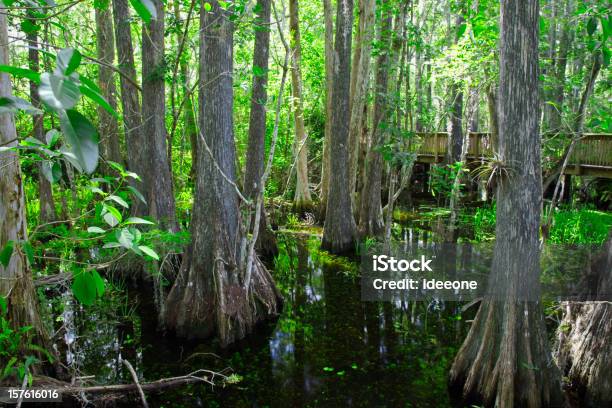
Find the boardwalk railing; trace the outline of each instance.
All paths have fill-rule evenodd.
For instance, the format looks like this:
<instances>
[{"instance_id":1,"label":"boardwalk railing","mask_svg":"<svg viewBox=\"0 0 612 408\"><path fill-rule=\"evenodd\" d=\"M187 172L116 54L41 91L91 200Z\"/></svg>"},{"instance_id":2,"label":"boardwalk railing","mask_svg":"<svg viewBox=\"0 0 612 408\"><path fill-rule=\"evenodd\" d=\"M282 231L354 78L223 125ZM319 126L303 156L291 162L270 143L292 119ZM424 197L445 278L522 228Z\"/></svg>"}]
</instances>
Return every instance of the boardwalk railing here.
<instances>
[{"instance_id":1,"label":"boardwalk railing","mask_svg":"<svg viewBox=\"0 0 612 408\"><path fill-rule=\"evenodd\" d=\"M584 134L577 143L570 158L566 172L568 174L608 177L612 178L612 134ZM417 133L422 142L418 152L417 162L430 163L438 163L444 160L447 152L448 132L437 132L435 133ZM467 154L468 162L493 157L493 151L491 138L489 132L470 132L469 137L469 144Z\"/></svg>"}]
</instances>

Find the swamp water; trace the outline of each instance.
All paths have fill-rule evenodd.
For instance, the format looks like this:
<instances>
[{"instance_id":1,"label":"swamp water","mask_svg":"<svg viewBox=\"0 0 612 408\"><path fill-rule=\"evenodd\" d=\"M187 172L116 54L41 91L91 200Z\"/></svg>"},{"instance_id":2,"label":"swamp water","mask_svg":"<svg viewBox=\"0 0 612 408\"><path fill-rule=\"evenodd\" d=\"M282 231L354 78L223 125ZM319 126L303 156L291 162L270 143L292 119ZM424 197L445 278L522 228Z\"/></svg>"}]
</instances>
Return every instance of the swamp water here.
<instances>
[{"instance_id":1,"label":"swamp water","mask_svg":"<svg viewBox=\"0 0 612 408\"><path fill-rule=\"evenodd\" d=\"M280 252L273 269L273 274L285 300L283 311L277 320L262 325L247 339L225 350L217 347L214 341L186 343L158 333L153 289L145 287L116 289L95 306L87 309L64 312L64 323L69 329L69 359L82 375L95 375L96 382L117 383L132 383L131 377L120 361L125 358L133 365L142 381L152 381L160 378L184 375L199 369L207 369L234 375L235 383L212 387L208 385L191 385L147 395L150 405L160 407L282 407L318 406L393 407L445 407L451 405L446 386L448 369L469 328L469 321L476 311L475 307L461 311L463 303L432 300L415 302L362 302L358 259L336 258L318 250L320 236L294 233L279 233ZM426 246L432 243L434 234L420 223L406 222L394 228L395 240ZM132 399L121 406L134 406L140 402Z\"/></svg>"}]
</instances>

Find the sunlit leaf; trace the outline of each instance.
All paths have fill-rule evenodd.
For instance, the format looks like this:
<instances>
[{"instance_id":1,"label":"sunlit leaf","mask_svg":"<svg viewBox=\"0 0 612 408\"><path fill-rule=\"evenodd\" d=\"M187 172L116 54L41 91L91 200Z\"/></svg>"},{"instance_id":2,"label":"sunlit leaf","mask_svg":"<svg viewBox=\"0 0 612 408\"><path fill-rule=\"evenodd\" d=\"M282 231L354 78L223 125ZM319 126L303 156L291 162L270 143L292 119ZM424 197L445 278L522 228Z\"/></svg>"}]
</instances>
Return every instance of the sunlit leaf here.
<instances>
[{"instance_id":1,"label":"sunlit leaf","mask_svg":"<svg viewBox=\"0 0 612 408\"><path fill-rule=\"evenodd\" d=\"M105 199L110 200L111 200L115 202L125 208L129 208L129 205L125 200L118 196L114 195L111 195Z\"/></svg>"},{"instance_id":2,"label":"sunlit leaf","mask_svg":"<svg viewBox=\"0 0 612 408\"><path fill-rule=\"evenodd\" d=\"M57 110L65 110L72 109L76 104L80 97L80 93L78 85L70 78L65 76L47 73L43 73L40 78L39 96L44 103L52 109Z\"/></svg>"},{"instance_id":3,"label":"sunlit leaf","mask_svg":"<svg viewBox=\"0 0 612 408\"><path fill-rule=\"evenodd\" d=\"M0 252L0 262L5 268L8 267L13 251L14 247L14 241L12 240L8 240L5 245L3 249Z\"/></svg>"},{"instance_id":4,"label":"sunlit leaf","mask_svg":"<svg viewBox=\"0 0 612 408\"><path fill-rule=\"evenodd\" d=\"M62 172L61 167L58 163L47 160L42 162L41 169L44 176L49 182L53 184L60 180L62 176Z\"/></svg>"},{"instance_id":5,"label":"sunlit leaf","mask_svg":"<svg viewBox=\"0 0 612 408\"><path fill-rule=\"evenodd\" d=\"M76 71L79 66L81 62L82 57L79 51L73 48L64 48L58 52L56 60L56 70L60 73L67 76Z\"/></svg>"},{"instance_id":6,"label":"sunlit leaf","mask_svg":"<svg viewBox=\"0 0 612 408\"><path fill-rule=\"evenodd\" d=\"M104 233L107 232L103 229L99 227L93 226L89 227L88 226L87 231L90 233Z\"/></svg>"},{"instance_id":7,"label":"sunlit leaf","mask_svg":"<svg viewBox=\"0 0 612 408\"><path fill-rule=\"evenodd\" d=\"M33 81L38 84L41 80L41 74L33 70L16 67L5 65L0 65L0 72L5 72L19 78L25 78Z\"/></svg>"},{"instance_id":8,"label":"sunlit leaf","mask_svg":"<svg viewBox=\"0 0 612 408\"><path fill-rule=\"evenodd\" d=\"M156 260L159 260L159 256L158 255L154 250L147 246L138 246L139 249L144 253L152 258Z\"/></svg>"},{"instance_id":9,"label":"sunlit leaf","mask_svg":"<svg viewBox=\"0 0 612 408\"><path fill-rule=\"evenodd\" d=\"M135 224L155 225L155 223L138 217L129 217L125 222L126 225Z\"/></svg>"},{"instance_id":10,"label":"sunlit leaf","mask_svg":"<svg viewBox=\"0 0 612 408\"><path fill-rule=\"evenodd\" d=\"M99 105L115 118L119 119L119 115L113 107L108 103L104 97L94 90L82 84L79 87L80 92L87 97Z\"/></svg>"},{"instance_id":11,"label":"sunlit leaf","mask_svg":"<svg viewBox=\"0 0 612 408\"><path fill-rule=\"evenodd\" d=\"M66 140L69 144L72 152L79 162L86 173L90 174L97 168L99 151L98 144L98 136L96 130L86 117L74 110L69 110L60 114L60 122L62 131L66 138Z\"/></svg>"},{"instance_id":12,"label":"sunlit leaf","mask_svg":"<svg viewBox=\"0 0 612 408\"><path fill-rule=\"evenodd\" d=\"M7 96L3 97L0 97L0 113L15 113L20 110L33 115L37 115L42 113L42 111L36 108L28 102L23 99L17 97L11 96Z\"/></svg>"},{"instance_id":13,"label":"sunlit leaf","mask_svg":"<svg viewBox=\"0 0 612 408\"><path fill-rule=\"evenodd\" d=\"M130 2L136 12L144 22L149 23L151 19L156 20L157 18L157 12L155 6L151 0L130 0Z\"/></svg>"}]
</instances>

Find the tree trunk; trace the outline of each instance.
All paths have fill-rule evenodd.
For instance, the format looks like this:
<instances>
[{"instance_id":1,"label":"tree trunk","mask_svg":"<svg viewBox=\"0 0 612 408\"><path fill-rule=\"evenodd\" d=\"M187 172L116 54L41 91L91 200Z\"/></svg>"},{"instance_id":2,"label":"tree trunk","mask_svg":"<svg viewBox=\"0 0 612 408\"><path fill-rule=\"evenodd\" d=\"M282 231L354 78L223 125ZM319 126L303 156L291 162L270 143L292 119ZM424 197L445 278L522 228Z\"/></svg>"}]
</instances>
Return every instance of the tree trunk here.
<instances>
[{"instance_id":1,"label":"tree trunk","mask_svg":"<svg viewBox=\"0 0 612 408\"><path fill-rule=\"evenodd\" d=\"M249 287L245 287L244 269L240 251L244 237L241 224L238 197L235 187L235 151L233 125L233 89L232 85L233 59L233 26L229 12L222 8L217 1L211 1L211 11L200 8L200 79L199 92L200 108L199 121L202 132L198 140L198 164L191 232L192 243L185 256L178 276L167 300L166 325L180 336L192 338L204 338L215 333L219 336L222 345L227 345L246 336L253 328L257 322L276 314L280 303L280 297L271 276L263 265L256 259Z\"/></svg>"},{"instance_id":2,"label":"tree trunk","mask_svg":"<svg viewBox=\"0 0 612 408\"><path fill-rule=\"evenodd\" d=\"M355 192L359 151L363 117L363 105L366 101L367 91L369 82L372 41L374 33L375 5L375 0L360 0L359 24L358 26L357 43L355 47L351 76L350 105L349 144L349 190L352 198ZM355 200L352 199L352 208L355 209Z\"/></svg>"},{"instance_id":3,"label":"tree trunk","mask_svg":"<svg viewBox=\"0 0 612 408\"><path fill-rule=\"evenodd\" d=\"M334 160L330 160L330 182L322 247L334 253L353 251L356 238L356 229L351 207L351 193L347 182L348 176L348 168L346 164L349 158L348 146L349 136L350 106L350 84L352 28L353 18L353 0L337 0L334 71L332 98L333 98L332 125L330 144L330 153Z\"/></svg>"},{"instance_id":4,"label":"tree trunk","mask_svg":"<svg viewBox=\"0 0 612 408\"><path fill-rule=\"evenodd\" d=\"M463 93L460 82L454 82L451 86L451 92L450 129L448 142L447 155L447 164L453 164L460 161L463 148L463 141L464 141L462 125L463 103ZM456 16L455 26L451 27L450 31L456 33L458 28L463 22L463 16ZM458 42L458 36L455 34L454 43Z\"/></svg>"},{"instance_id":5,"label":"tree trunk","mask_svg":"<svg viewBox=\"0 0 612 408\"><path fill-rule=\"evenodd\" d=\"M510 175L499 180L497 191L497 211L496 240L488 293L483 301L468 334L453 363L450 373L450 389L465 403L502 407L540 407L554 404L561 393L559 373L551 358L540 302L532 301L538 296L540 268L539 263L539 237L541 198L540 138L539 134L538 45L539 17L537 0L523 1L505 1L501 3L500 73L499 104L500 111L499 136L501 157L510 168Z\"/></svg>"},{"instance_id":6,"label":"tree trunk","mask_svg":"<svg viewBox=\"0 0 612 408\"><path fill-rule=\"evenodd\" d=\"M271 9L270 0L258 0L258 10L255 25L255 37L253 63L253 84L252 89L248 144L244 183L245 196L255 202L260 191L266 187L261 184L261 179L264 172L265 162L266 113L270 34L269 28ZM268 224L264 206L262 202L259 231L256 246L259 253L271 259L278 253L276 239ZM253 215L251 225L254 221L255 217Z\"/></svg>"},{"instance_id":7,"label":"tree trunk","mask_svg":"<svg viewBox=\"0 0 612 408\"><path fill-rule=\"evenodd\" d=\"M308 179L308 154L307 137L304 123L303 100L303 87L301 71L301 41L299 25L299 7L298 0L289 0L290 24L290 41L292 52L292 67L291 71L294 121L296 137L295 142L296 172L297 178L294 199L294 205L298 212L312 208L312 201Z\"/></svg>"},{"instance_id":8,"label":"tree trunk","mask_svg":"<svg viewBox=\"0 0 612 408\"><path fill-rule=\"evenodd\" d=\"M554 81L553 88L550 93L550 97L552 104L546 104L544 108L545 110L545 124L549 131L554 133L562 131L562 116L564 100L564 91L566 83L566 71L568 55L573 41L574 33L574 28L570 22L573 12L573 0L567 0L564 20L562 23L562 29L557 60L554 66Z\"/></svg>"},{"instance_id":9,"label":"tree trunk","mask_svg":"<svg viewBox=\"0 0 612 408\"><path fill-rule=\"evenodd\" d=\"M321 192L319 208L319 218L324 220L329 191L330 169L330 151L332 120L332 103L334 55L333 32L333 12L331 0L323 0L325 25L325 83L326 87L325 100L326 111L325 112L325 129L323 151L323 156L321 174Z\"/></svg>"},{"instance_id":10,"label":"tree trunk","mask_svg":"<svg viewBox=\"0 0 612 408\"><path fill-rule=\"evenodd\" d=\"M578 394L585 406L597 407L610 406L612 402L612 379L609 375L612 371L612 344L610 340L612 336L612 304L607 300L612 292L612 230L602 251L586 271L591 273L586 275L583 284L583 290L587 298L591 296L599 301L571 302L564 302L565 314L557 332L557 341L555 356L560 367L568 379L569 384Z\"/></svg>"},{"instance_id":11,"label":"tree trunk","mask_svg":"<svg viewBox=\"0 0 612 408\"><path fill-rule=\"evenodd\" d=\"M491 140L491 145L494 152L496 153L499 151L498 146L498 136L499 122L497 96L497 92L496 85L490 85L487 91L487 102L489 117L489 129Z\"/></svg>"},{"instance_id":12,"label":"tree trunk","mask_svg":"<svg viewBox=\"0 0 612 408\"><path fill-rule=\"evenodd\" d=\"M165 126L165 79L166 63L164 53L164 5L162 0L152 0L157 10L157 19L143 24L142 31L142 80L143 86L142 95L143 101L142 110L143 126L144 132L151 140L145 142L147 158L145 177L145 184L148 196L149 208L149 214L157 220L162 228L172 231L178 231L178 225L176 219L172 176L167 147L167 130Z\"/></svg>"},{"instance_id":13,"label":"tree trunk","mask_svg":"<svg viewBox=\"0 0 612 408\"><path fill-rule=\"evenodd\" d=\"M18 330L26 326L33 326L32 334L38 343L45 342L47 338L39 314L37 297L33 284L30 266L21 245L28 240L23 180L21 172L18 154L14 151L1 151L0 156L0 221L0 250L4 249L11 240L14 247L6 268L0 262L0 296L7 298L8 320L13 329ZM0 113L0 146L7 147L17 147L17 136L13 114L9 113ZM0 64L9 65L8 32L6 15L4 7L0 7ZM8 97L12 95L10 77L5 73L0 73L0 97Z\"/></svg>"},{"instance_id":14,"label":"tree trunk","mask_svg":"<svg viewBox=\"0 0 612 408\"><path fill-rule=\"evenodd\" d=\"M366 161L366 177L361 196L360 227L362 233L369 236L377 235L383 231L383 223L381 199L382 176L383 170L383 159L379 149L384 144L386 136L386 130L389 126L390 112L388 105L388 89L391 45L390 38L392 17L388 9L385 13L379 35L379 41L382 47L377 60L376 82L375 87L376 93L375 100L371 142Z\"/></svg>"},{"instance_id":15,"label":"tree trunk","mask_svg":"<svg viewBox=\"0 0 612 408\"><path fill-rule=\"evenodd\" d=\"M47 223L55 221L57 219L52 186L50 182L42 173L42 163L38 167L38 182L39 204L40 213L39 216L41 223ZM37 32L33 31L27 34L29 67L31 71L39 72L39 57ZM46 143L44 127L44 114L32 117L34 137L42 142ZM30 81L30 96L31 102L34 107L40 108L41 105L38 93L38 86L34 81Z\"/></svg>"},{"instance_id":16,"label":"tree trunk","mask_svg":"<svg viewBox=\"0 0 612 408\"><path fill-rule=\"evenodd\" d=\"M183 137L189 140L191 151L191 159L192 159L190 175L191 179L195 180L195 174L198 159L197 154L197 136L198 138L194 107L192 101L189 77L189 70L188 66L190 61L189 52L185 48L179 57L180 80L184 100L183 105ZM175 18L178 23L181 20L180 9L180 0L174 0L174 6ZM182 32L177 29L177 45L182 41Z\"/></svg>"},{"instance_id":17,"label":"tree trunk","mask_svg":"<svg viewBox=\"0 0 612 408\"><path fill-rule=\"evenodd\" d=\"M107 0L95 8L97 52L97 56L100 61L108 66L100 64L98 67L98 84L102 95L113 109L117 108L115 79L113 70L109 66L114 66L114 39L111 8L109 2L111 1ZM99 120L98 132L100 136L100 141L101 153L104 158L121 164L123 162L120 148L118 124L116 118L99 105L97 109Z\"/></svg>"},{"instance_id":18,"label":"tree trunk","mask_svg":"<svg viewBox=\"0 0 612 408\"><path fill-rule=\"evenodd\" d=\"M479 121L480 117L479 112L479 100L480 94L478 88L474 87L471 87L469 93L468 124L468 132L479 132Z\"/></svg>"},{"instance_id":19,"label":"tree trunk","mask_svg":"<svg viewBox=\"0 0 612 408\"><path fill-rule=\"evenodd\" d=\"M127 162L129 170L135 172L144 180L147 176L146 157L146 142L144 136L138 91L136 83L136 74L130 24L130 16L127 0L112 0L113 4L114 24L119 69L123 72L120 76L121 98L123 118L127 151ZM146 213L145 206L137 199L133 199L131 208L133 215L142 215ZM133 180L133 186L146 196L146 190L142 182Z\"/></svg>"}]
</instances>

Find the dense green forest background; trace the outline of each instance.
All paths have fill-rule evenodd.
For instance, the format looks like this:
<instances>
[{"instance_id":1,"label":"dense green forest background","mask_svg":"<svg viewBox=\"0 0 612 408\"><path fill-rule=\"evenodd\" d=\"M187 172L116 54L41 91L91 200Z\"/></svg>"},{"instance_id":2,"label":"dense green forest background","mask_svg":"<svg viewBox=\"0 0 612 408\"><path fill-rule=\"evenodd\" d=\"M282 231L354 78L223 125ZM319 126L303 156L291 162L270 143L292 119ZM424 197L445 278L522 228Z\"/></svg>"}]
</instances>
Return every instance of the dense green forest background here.
<instances>
[{"instance_id":1,"label":"dense green forest background","mask_svg":"<svg viewBox=\"0 0 612 408\"><path fill-rule=\"evenodd\" d=\"M612 401L612 356L609 294L612 281L612 145L610 107L610 10L608 2L565 0L536 1L444 0L201 1L121 0L3 0L0 10L0 296L0 377L3 385L64 388L65 404L150 404L154 406L268 406L370 405L433 406L602 406ZM411 241L422 245L491 243L491 280L508 284L506 305L487 298L471 303L431 301L397 305L360 302L358 257L365 249ZM573 263L584 272L577 289L584 301L522 301L519 292L547 279L564 280L565 244L592 254ZM380 392L364 394L373 378L379 378ZM427 356L417 359L411 354L421 348ZM215 355L219 360L197 360L203 355ZM293 384L278 394L272 391L287 383Z\"/></svg>"}]
</instances>

